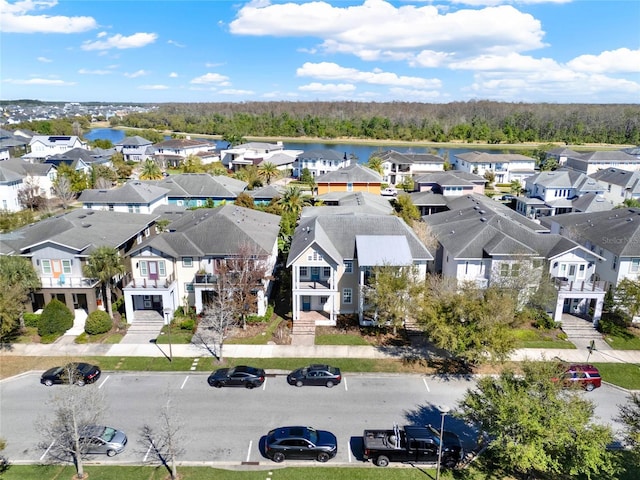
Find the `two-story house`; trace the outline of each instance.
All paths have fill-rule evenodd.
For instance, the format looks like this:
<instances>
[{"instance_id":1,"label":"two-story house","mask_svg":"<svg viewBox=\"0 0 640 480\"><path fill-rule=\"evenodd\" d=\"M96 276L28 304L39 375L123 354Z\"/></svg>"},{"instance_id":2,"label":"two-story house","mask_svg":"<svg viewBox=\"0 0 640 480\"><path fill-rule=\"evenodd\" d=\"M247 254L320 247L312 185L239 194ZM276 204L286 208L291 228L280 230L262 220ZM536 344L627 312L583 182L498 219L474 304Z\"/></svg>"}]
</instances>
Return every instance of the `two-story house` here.
<instances>
[{"instance_id":1,"label":"two-story house","mask_svg":"<svg viewBox=\"0 0 640 480\"><path fill-rule=\"evenodd\" d=\"M402 184L407 181L412 181L416 176L432 172L442 172L444 169L444 159L436 155L424 153L416 153L406 152L402 153L392 150L374 153L371 157L376 157L381 159L383 172L382 177L383 182L394 186Z\"/></svg>"},{"instance_id":2,"label":"two-story house","mask_svg":"<svg viewBox=\"0 0 640 480\"><path fill-rule=\"evenodd\" d=\"M0 235L0 249L4 255L18 255L28 258L32 263L41 280L41 289L32 295L31 307L35 311L42 308L54 298L66 304L71 310L82 309L89 313L98 309L105 309L99 279L87 278L82 270L92 251L101 246L113 247L119 251L127 272L131 270L125 253L135 245L155 234L156 215L148 215L78 209L54 217L50 217L7 234ZM115 278L119 283L123 278Z\"/></svg>"},{"instance_id":3,"label":"two-story house","mask_svg":"<svg viewBox=\"0 0 640 480\"><path fill-rule=\"evenodd\" d=\"M353 164L325 174L316 178L317 194L322 195L333 192L366 192L380 195L382 179L381 175L368 167L353 162Z\"/></svg>"},{"instance_id":4,"label":"two-story house","mask_svg":"<svg viewBox=\"0 0 640 480\"><path fill-rule=\"evenodd\" d=\"M37 188L41 197L48 199L54 197L54 186L57 176L57 170L55 166L51 164L30 163L19 158L11 158L11 159L0 162L0 168L5 168L23 176L24 186L29 185Z\"/></svg>"},{"instance_id":5,"label":"two-story house","mask_svg":"<svg viewBox=\"0 0 640 480\"><path fill-rule=\"evenodd\" d=\"M232 205L226 205L215 209L200 209L181 212L165 231L155 237L136 246L130 252L132 268L132 275L128 278L124 290L127 319L135 318L136 312L141 310L170 311L172 316L176 308L187 303L200 313L216 290L217 276L223 263L240 255L250 255L253 261L262 263L266 273L261 283L255 286L258 299L250 311L262 316L266 310L271 287L271 278L276 265L280 216Z\"/></svg>"},{"instance_id":6,"label":"two-story house","mask_svg":"<svg viewBox=\"0 0 640 480\"><path fill-rule=\"evenodd\" d=\"M19 157L27 153L28 140L16 135L9 131L0 128L0 160L7 160L13 157Z\"/></svg>"},{"instance_id":7,"label":"two-story house","mask_svg":"<svg viewBox=\"0 0 640 480\"><path fill-rule=\"evenodd\" d=\"M484 177L485 173L490 172L494 174L495 178L494 182L498 184L510 183L517 180L524 184L524 180L535 173L535 159L521 154L504 154L480 152L475 151L466 153L456 154L453 158L453 164L456 170L460 170L479 175Z\"/></svg>"},{"instance_id":8,"label":"two-story house","mask_svg":"<svg viewBox=\"0 0 640 480\"><path fill-rule=\"evenodd\" d=\"M347 157L346 153L342 154L334 150L325 149L323 150L310 150L302 152L296 157L293 166L293 177L298 178L301 176L304 169L307 169L313 177L317 177L329 172L334 171L349 165L351 161Z\"/></svg>"},{"instance_id":9,"label":"two-story house","mask_svg":"<svg viewBox=\"0 0 640 480\"><path fill-rule=\"evenodd\" d=\"M153 148L148 150L152 157L159 165L166 166L170 166L176 168L180 166L186 158L192 155L197 157L200 152L210 152L215 150L215 144L206 140L198 139L194 139L188 138L179 138L169 139L153 145Z\"/></svg>"},{"instance_id":10,"label":"two-story house","mask_svg":"<svg viewBox=\"0 0 640 480\"><path fill-rule=\"evenodd\" d=\"M517 219L498 208L490 209L479 198L463 209L453 208L448 211L422 217L439 242L435 257L434 272L461 282L472 282L482 288L494 285L510 288L521 292L520 297L523 301L538 285L546 270L557 286L557 300L552 315L556 321L560 321L563 313L577 313L586 314L593 310L593 322L597 324L601 316L607 286L596 277L596 264L605 258L573 241L558 234L540 233L538 225L523 218Z\"/></svg>"},{"instance_id":11,"label":"two-story house","mask_svg":"<svg viewBox=\"0 0 640 480\"><path fill-rule=\"evenodd\" d=\"M246 190L247 183L224 175L215 176L205 173L187 173L167 176L160 180L153 180L139 181L144 184L153 185L167 190L167 204L186 208L203 207L212 202L216 206L235 201L238 195Z\"/></svg>"},{"instance_id":12,"label":"two-story house","mask_svg":"<svg viewBox=\"0 0 640 480\"><path fill-rule=\"evenodd\" d=\"M600 170L611 168L617 168L631 171L640 170L640 158L629 154L621 150L614 150L612 151L598 151L582 153L567 157L566 166L575 170L591 175Z\"/></svg>"},{"instance_id":13,"label":"two-story house","mask_svg":"<svg viewBox=\"0 0 640 480\"><path fill-rule=\"evenodd\" d=\"M603 195L606 200L615 206L621 205L626 200L640 200L640 170L631 171L618 168L608 168L597 171L589 176L599 182L605 185L605 190Z\"/></svg>"},{"instance_id":14,"label":"two-story house","mask_svg":"<svg viewBox=\"0 0 640 480\"><path fill-rule=\"evenodd\" d=\"M396 216L361 213L333 214L326 210L334 207L326 207L313 216L313 209L305 209L306 216L302 217L295 231L286 265L292 272L293 322L299 321L303 316L312 318L316 325L336 325L337 314L357 314L362 323L365 309L362 292L372 269L378 266L393 266L414 268L418 276L424 277L427 263L433 259L430 253L414 232L403 220Z\"/></svg>"},{"instance_id":15,"label":"two-story house","mask_svg":"<svg viewBox=\"0 0 640 480\"><path fill-rule=\"evenodd\" d=\"M35 135L31 139L29 143L30 152L21 157L28 161L43 161L52 156L65 153L76 148L89 150L88 143L76 136L66 136L62 135L54 136Z\"/></svg>"},{"instance_id":16,"label":"two-story house","mask_svg":"<svg viewBox=\"0 0 640 480\"><path fill-rule=\"evenodd\" d=\"M279 142L275 144L262 142L251 142L220 150L220 160L224 166L231 170L236 171L244 167L252 165L258 166L263 162L268 162L272 157L276 156L287 155L291 160L287 163L292 165L298 155L303 152L300 150L285 150L283 143ZM280 167L284 164L281 158L272 162Z\"/></svg>"},{"instance_id":17,"label":"two-story house","mask_svg":"<svg viewBox=\"0 0 640 480\"><path fill-rule=\"evenodd\" d=\"M469 172L452 170L453 171L447 171L424 174L416 178L414 182L415 190L419 192L429 191L446 196L455 196L466 195L475 193L483 195L485 190L485 185L488 181L480 176Z\"/></svg>"},{"instance_id":18,"label":"two-story house","mask_svg":"<svg viewBox=\"0 0 640 480\"><path fill-rule=\"evenodd\" d=\"M142 162L151 157L153 149L149 148L154 144L151 141L137 135L135 136L127 137L114 145L116 151L122 154L124 161Z\"/></svg>"},{"instance_id":19,"label":"two-story house","mask_svg":"<svg viewBox=\"0 0 640 480\"><path fill-rule=\"evenodd\" d=\"M0 209L9 212L15 212L22 209L19 199L19 193L22 188L24 188L24 180L25 176L2 166L4 162L0 162Z\"/></svg>"},{"instance_id":20,"label":"two-story house","mask_svg":"<svg viewBox=\"0 0 640 480\"><path fill-rule=\"evenodd\" d=\"M126 183L120 187L109 189L87 189L82 192L78 199L86 209L148 214L153 212L157 207L168 204L167 197L169 190L164 188L134 180Z\"/></svg>"}]
</instances>

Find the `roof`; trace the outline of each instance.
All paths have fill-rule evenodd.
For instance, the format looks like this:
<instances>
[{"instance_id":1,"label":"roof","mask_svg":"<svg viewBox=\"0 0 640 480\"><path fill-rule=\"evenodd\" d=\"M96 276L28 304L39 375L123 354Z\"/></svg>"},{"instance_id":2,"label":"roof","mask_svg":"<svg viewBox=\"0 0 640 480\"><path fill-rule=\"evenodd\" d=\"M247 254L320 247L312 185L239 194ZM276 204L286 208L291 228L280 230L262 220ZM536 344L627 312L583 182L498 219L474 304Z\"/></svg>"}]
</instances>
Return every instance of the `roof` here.
<instances>
[{"instance_id":1,"label":"roof","mask_svg":"<svg viewBox=\"0 0 640 480\"><path fill-rule=\"evenodd\" d=\"M487 183L487 180L481 176L469 172L461 171L447 171L443 172L435 172L422 175L415 179L415 183L420 184L437 184L441 186L470 186Z\"/></svg>"},{"instance_id":2,"label":"roof","mask_svg":"<svg viewBox=\"0 0 640 480\"><path fill-rule=\"evenodd\" d=\"M591 192L583 195L573 200L572 206L575 211L584 212L609 211L614 208L613 204L605 199L603 196Z\"/></svg>"},{"instance_id":3,"label":"roof","mask_svg":"<svg viewBox=\"0 0 640 480\"><path fill-rule=\"evenodd\" d=\"M132 147L152 145L150 144L154 143L140 136L133 136L127 137L114 145L121 146Z\"/></svg>"},{"instance_id":4,"label":"roof","mask_svg":"<svg viewBox=\"0 0 640 480\"><path fill-rule=\"evenodd\" d=\"M287 263L288 267L311 246L315 245L336 263L344 263L344 260L350 260L357 257L356 236L369 236L380 237L382 242L387 242L382 237L395 236L404 236L413 260L433 260L432 256L411 228L401 218L390 215L381 215L361 213L341 214L326 214L301 218L292 240Z\"/></svg>"},{"instance_id":5,"label":"roof","mask_svg":"<svg viewBox=\"0 0 640 480\"><path fill-rule=\"evenodd\" d=\"M40 162L33 163L25 161L20 158L12 158L0 162L0 166L19 174L26 176L46 176L51 170L55 168L53 164L38 163Z\"/></svg>"},{"instance_id":6,"label":"roof","mask_svg":"<svg viewBox=\"0 0 640 480\"><path fill-rule=\"evenodd\" d=\"M413 264L413 260L409 246L406 237L401 235L356 235L356 246L358 262L358 266L409 266Z\"/></svg>"},{"instance_id":7,"label":"roof","mask_svg":"<svg viewBox=\"0 0 640 480\"><path fill-rule=\"evenodd\" d=\"M122 187L110 189L88 189L83 191L79 196L78 200L83 203L101 203L124 204L140 204L147 205L165 196L169 191L168 189L146 184L140 181L136 180L125 183Z\"/></svg>"},{"instance_id":8,"label":"roof","mask_svg":"<svg viewBox=\"0 0 640 480\"><path fill-rule=\"evenodd\" d=\"M189 139L178 138L174 139L169 139L158 143L154 145L157 149L171 148L176 149L193 148L205 146L215 147L215 145L205 140L197 140Z\"/></svg>"},{"instance_id":9,"label":"roof","mask_svg":"<svg viewBox=\"0 0 640 480\"><path fill-rule=\"evenodd\" d=\"M246 189L247 183L227 176L215 176L205 173L182 173L184 174L171 175L160 180L154 180L142 181L145 183L168 189L169 190L168 197L173 198L198 197L203 198L213 198L230 199L235 198Z\"/></svg>"},{"instance_id":10,"label":"roof","mask_svg":"<svg viewBox=\"0 0 640 480\"><path fill-rule=\"evenodd\" d=\"M139 214L119 212L77 209L61 215L50 217L7 234L0 235L0 243L4 252L25 253L43 244L52 244L69 249L79 254L86 255L90 254L93 249L100 246L120 247L136 236L156 220L158 216L151 214Z\"/></svg>"},{"instance_id":11,"label":"roof","mask_svg":"<svg viewBox=\"0 0 640 480\"><path fill-rule=\"evenodd\" d=\"M507 153L507 154L490 153L474 151L474 152L463 153L454 155L458 158L471 163L506 163L514 161L519 161L536 162L533 158L520 154Z\"/></svg>"},{"instance_id":12,"label":"roof","mask_svg":"<svg viewBox=\"0 0 640 480\"><path fill-rule=\"evenodd\" d=\"M313 207L304 207L302 215L305 216L318 215L322 212L343 213L355 212L366 213L389 214L393 213L393 207L387 198L367 192L332 192L323 195L317 196L317 199L323 201L325 205Z\"/></svg>"},{"instance_id":13,"label":"roof","mask_svg":"<svg viewBox=\"0 0 640 480\"><path fill-rule=\"evenodd\" d=\"M590 175L590 177L599 181L609 184L618 185L625 189L640 193L640 171L631 171L615 168L605 168L607 169L602 169Z\"/></svg>"},{"instance_id":14,"label":"roof","mask_svg":"<svg viewBox=\"0 0 640 480\"><path fill-rule=\"evenodd\" d=\"M248 247L251 254L262 255L271 255L276 244L280 228L280 216L229 204L218 208L189 210L182 212L174 222L169 225L168 230L142 243L132 250L133 253L149 246L177 258L183 256L202 256L225 257L236 254L243 247Z\"/></svg>"},{"instance_id":15,"label":"roof","mask_svg":"<svg viewBox=\"0 0 640 480\"><path fill-rule=\"evenodd\" d=\"M257 189L246 191L252 198L257 199L266 199L270 200L275 198L282 197L284 193L284 188L277 185L268 185Z\"/></svg>"},{"instance_id":16,"label":"roof","mask_svg":"<svg viewBox=\"0 0 640 480\"><path fill-rule=\"evenodd\" d=\"M435 193L432 191L423 191L421 192L413 192L408 195L411 197L412 203L416 206L447 206L447 201L442 194Z\"/></svg>"},{"instance_id":17,"label":"roof","mask_svg":"<svg viewBox=\"0 0 640 480\"><path fill-rule=\"evenodd\" d=\"M581 243L589 243L605 248L620 257L640 257L640 208L618 208L608 211L581 213L571 213L555 216L548 221L563 227L563 231L571 236Z\"/></svg>"},{"instance_id":18,"label":"roof","mask_svg":"<svg viewBox=\"0 0 640 480\"><path fill-rule=\"evenodd\" d=\"M339 162L347 160L347 156L346 153L341 153L334 150L324 149L326 150L313 150L305 151L297 155L297 159L315 159L337 161Z\"/></svg>"},{"instance_id":19,"label":"roof","mask_svg":"<svg viewBox=\"0 0 640 480\"><path fill-rule=\"evenodd\" d=\"M316 177L316 184L339 183L382 183L382 178L380 174L369 168L356 163Z\"/></svg>"},{"instance_id":20,"label":"roof","mask_svg":"<svg viewBox=\"0 0 640 480\"><path fill-rule=\"evenodd\" d=\"M397 164L409 164L432 163L444 163L444 159L442 157L432 154L424 153L398 152L394 150L386 150L388 151L378 152L373 154L370 156L379 158L384 162L389 162Z\"/></svg>"}]
</instances>

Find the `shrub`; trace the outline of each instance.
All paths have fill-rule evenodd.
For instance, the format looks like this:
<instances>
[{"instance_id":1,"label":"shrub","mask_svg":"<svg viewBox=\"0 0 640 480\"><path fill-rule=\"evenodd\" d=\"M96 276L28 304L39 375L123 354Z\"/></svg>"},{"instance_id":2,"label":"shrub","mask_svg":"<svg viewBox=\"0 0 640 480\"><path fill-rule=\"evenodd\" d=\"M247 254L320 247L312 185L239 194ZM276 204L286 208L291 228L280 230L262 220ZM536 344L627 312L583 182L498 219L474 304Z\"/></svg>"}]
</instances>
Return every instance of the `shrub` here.
<instances>
[{"instance_id":1,"label":"shrub","mask_svg":"<svg viewBox=\"0 0 640 480\"><path fill-rule=\"evenodd\" d=\"M90 313L86 320L85 325L85 332L90 335L95 335L105 333L109 331L112 327L112 322L108 314L104 311L100 310L97 310L91 313Z\"/></svg>"},{"instance_id":2,"label":"shrub","mask_svg":"<svg viewBox=\"0 0 640 480\"><path fill-rule=\"evenodd\" d=\"M182 330L187 331L194 332L195 328L195 320L193 319L184 319L186 320L182 320L179 324L179 328Z\"/></svg>"},{"instance_id":3,"label":"shrub","mask_svg":"<svg viewBox=\"0 0 640 480\"><path fill-rule=\"evenodd\" d=\"M23 314L23 318L25 325L25 327L36 327L37 329L40 320L41 314L26 312Z\"/></svg>"},{"instance_id":4,"label":"shrub","mask_svg":"<svg viewBox=\"0 0 640 480\"><path fill-rule=\"evenodd\" d=\"M74 315L65 304L56 299L52 299L44 308L39 322L38 323L38 334L42 337L47 337L53 335L62 335L73 326Z\"/></svg>"},{"instance_id":5,"label":"shrub","mask_svg":"<svg viewBox=\"0 0 640 480\"><path fill-rule=\"evenodd\" d=\"M545 312L540 310L536 310L534 314L534 319L533 323L534 327L540 329L545 330L549 330L553 329L558 328L558 325L550 315Z\"/></svg>"}]
</instances>

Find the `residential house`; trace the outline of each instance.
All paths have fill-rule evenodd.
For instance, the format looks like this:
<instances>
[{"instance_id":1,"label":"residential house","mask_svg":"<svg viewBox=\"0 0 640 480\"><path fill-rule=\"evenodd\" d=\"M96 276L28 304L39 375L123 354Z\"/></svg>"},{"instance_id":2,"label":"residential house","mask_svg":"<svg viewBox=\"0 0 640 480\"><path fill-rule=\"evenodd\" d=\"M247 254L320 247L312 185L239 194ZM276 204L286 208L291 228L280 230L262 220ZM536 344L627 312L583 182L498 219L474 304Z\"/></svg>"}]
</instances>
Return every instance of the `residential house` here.
<instances>
[{"instance_id":1,"label":"residential house","mask_svg":"<svg viewBox=\"0 0 640 480\"><path fill-rule=\"evenodd\" d=\"M288 169L289 165L293 165L297 156L303 151L299 150L285 150L281 141L275 144L262 142L250 142L221 150L220 155L222 164L230 170L236 171L244 167L252 165L257 166L264 162L273 160L276 165ZM283 162L281 155L287 155L290 159L290 161ZM278 157L273 156L278 155Z\"/></svg>"},{"instance_id":2,"label":"residential house","mask_svg":"<svg viewBox=\"0 0 640 480\"><path fill-rule=\"evenodd\" d=\"M428 215L448 210L447 200L441 193L435 193L431 190L413 192L409 194L412 202L419 210L421 216Z\"/></svg>"},{"instance_id":3,"label":"residential house","mask_svg":"<svg viewBox=\"0 0 640 480\"><path fill-rule=\"evenodd\" d=\"M316 200L321 202L320 206L308 207L304 207L301 214L302 217L306 217L309 211L313 215L318 215L323 212L336 214L343 213L356 213L384 214L388 215L394 213L394 209L389 200L382 196L366 192L333 192L318 196L317 195Z\"/></svg>"},{"instance_id":4,"label":"residential house","mask_svg":"<svg viewBox=\"0 0 640 480\"><path fill-rule=\"evenodd\" d=\"M82 192L77 200L82 203L84 209L151 214L157 207L168 204L167 196L169 192L169 189L164 188L134 180L126 183L120 187L109 189L87 189Z\"/></svg>"},{"instance_id":5,"label":"residential house","mask_svg":"<svg viewBox=\"0 0 640 480\"><path fill-rule=\"evenodd\" d=\"M495 175L494 183L499 184L510 183L517 180L523 183L525 179L535 173L535 159L521 154L503 154L480 152L475 151L473 152L456 154L453 159L453 164L456 170L460 170L479 175L484 177L485 173L490 172Z\"/></svg>"},{"instance_id":6,"label":"residential house","mask_svg":"<svg viewBox=\"0 0 640 480\"><path fill-rule=\"evenodd\" d=\"M552 159L556 161L559 167L563 167L566 166L567 160L570 157L575 157L581 155L575 151L565 147L559 147L550 150L546 152L545 157L545 161Z\"/></svg>"},{"instance_id":7,"label":"residential house","mask_svg":"<svg viewBox=\"0 0 640 480\"><path fill-rule=\"evenodd\" d=\"M356 163L325 174L320 176L316 177L317 194L321 195L334 192L354 192L358 191L376 194L380 194L381 188L382 178L380 174L369 168L359 164Z\"/></svg>"},{"instance_id":8,"label":"residential house","mask_svg":"<svg viewBox=\"0 0 640 480\"><path fill-rule=\"evenodd\" d=\"M546 219L549 223L551 232L573 239L589 250L601 257L596 264L596 274L598 279L602 280L615 287L623 279L638 280L640 273L640 208L620 208L609 211L586 213L573 213Z\"/></svg>"},{"instance_id":9,"label":"residential house","mask_svg":"<svg viewBox=\"0 0 640 480\"><path fill-rule=\"evenodd\" d=\"M426 270L426 264L434 258L409 226L398 216L361 213L331 214L327 209L339 207L326 207L315 215L312 210L306 208L306 215L301 218L293 237L286 265L292 270L293 322L299 321L303 316L312 318L316 325L336 325L337 314L357 314L362 324L366 307L361 290L366 287L372 269L377 266L411 267L416 269L416 275L424 277Z\"/></svg>"},{"instance_id":10,"label":"residential house","mask_svg":"<svg viewBox=\"0 0 640 480\"><path fill-rule=\"evenodd\" d=\"M135 136L127 137L114 145L116 151L122 154L124 161L142 162L151 157L153 151L152 147L153 143L151 141L137 135Z\"/></svg>"},{"instance_id":11,"label":"residential house","mask_svg":"<svg viewBox=\"0 0 640 480\"><path fill-rule=\"evenodd\" d=\"M640 170L640 158L620 150L612 151L599 151L583 153L567 157L566 166L589 175L596 173L597 171L612 168L617 168L630 171Z\"/></svg>"},{"instance_id":12,"label":"residential house","mask_svg":"<svg viewBox=\"0 0 640 480\"><path fill-rule=\"evenodd\" d=\"M211 203L216 206L235 201L238 195L246 190L247 183L227 176L214 176L204 173L190 173L186 174L169 175L161 180L154 180L140 181L145 184L154 185L169 190L167 194L167 201L169 205L175 205L188 208L205 206Z\"/></svg>"},{"instance_id":13,"label":"residential house","mask_svg":"<svg viewBox=\"0 0 640 480\"><path fill-rule=\"evenodd\" d=\"M110 153L104 154L98 149L91 151L79 148L76 148L64 153L53 155L44 160L42 163L55 165L58 169L61 164L65 164L77 171L81 171L88 175L90 174L91 170L94 166L101 165L108 167L112 166Z\"/></svg>"},{"instance_id":14,"label":"residential house","mask_svg":"<svg viewBox=\"0 0 640 480\"><path fill-rule=\"evenodd\" d=\"M7 160L13 157L18 157L26 153L29 142L25 139L15 135L11 132L0 128L0 160Z\"/></svg>"},{"instance_id":15,"label":"residential house","mask_svg":"<svg viewBox=\"0 0 640 480\"><path fill-rule=\"evenodd\" d=\"M55 166L51 164L30 163L20 158L11 158L11 159L0 162L0 167L5 168L23 176L23 186L32 185L39 188L39 196L49 199L55 196L54 190L54 186L57 176L57 170Z\"/></svg>"},{"instance_id":16,"label":"residential house","mask_svg":"<svg viewBox=\"0 0 640 480\"><path fill-rule=\"evenodd\" d=\"M608 168L597 171L589 176L605 185L605 190L603 194L604 198L614 206L620 205L626 200L640 200L640 170L631 171L618 168Z\"/></svg>"},{"instance_id":17,"label":"residential house","mask_svg":"<svg viewBox=\"0 0 640 480\"><path fill-rule=\"evenodd\" d=\"M88 143L76 136L53 135L49 136L41 135L36 135L31 138L29 145L30 153L25 154L22 158L29 161L43 161L50 157L60 154L64 154L76 148L89 150Z\"/></svg>"},{"instance_id":18,"label":"residential house","mask_svg":"<svg viewBox=\"0 0 640 480\"><path fill-rule=\"evenodd\" d=\"M297 156L293 164L293 177L300 178L304 169L307 169L314 178L325 174L345 167L349 165L350 161L347 157L346 153L342 154L334 150L324 149L326 150L310 150L302 152Z\"/></svg>"},{"instance_id":19,"label":"residential house","mask_svg":"<svg viewBox=\"0 0 640 480\"><path fill-rule=\"evenodd\" d=\"M575 211L573 204L585 195L592 194L591 198L600 196L603 204L605 200L602 196L606 189L605 185L583 173L574 170L562 168L554 171L545 171L528 177L525 181L526 197L516 197L516 211L530 218L536 219L542 216L558 215ZM588 208L585 202L581 202L581 208Z\"/></svg>"},{"instance_id":20,"label":"residential house","mask_svg":"<svg viewBox=\"0 0 640 480\"><path fill-rule=\"evenodd\" d=\"M150 310L174 312L178 307L187 303L200 313L214 292L222 263L245 253L264 263L267 274L260 285L256 285L258 301L252 312L261 315L265 313L271 288L271 278L276 265L280 216L232 205L226 205L215 209L201 209L178 212L173 218L177 217L161 234L138 245L130 253L133 270L124 289L127 318L135 318L137 311Z\"/></svg>"},{"instance_id":21,"label":"residential house","mask_svg":"<svg viewBox=\"0 0 640 480\"><path fill-rule=\"evenodd\" d=\"M181 165L188 156L192 155L197 156L201 152L209 152L215 150L215 144L206 140L199 140L188 138L179 138L169 139L154 145L153 148L152 158L165 168L167 165L175 168Z\"/></svg>"},{"instance_id":22,"label":"residential house","mask_svg":"<svg viewBox=\"0 0 640 480\"><path fill-rule=\"evenodd\" d=\"M596 278L596 264L602 257L577 243L561 235L537 232L537 224L529 229L526 222L518 221L499 209L485 210L479 200L475 206L428 215L422 218L438 241L438 247L435 255L434 272L461 282L473 282L483 289L495 285L509 288L522 292L521 299L533 292L547 270L556 286L558 295L555 307L551 313L555 321L560 321L563 313L573 313L588 314L591 310L593 322L597 324L601 316L607 286Z\"/></svg>"},{"instance_id":23,"label":"residential house","mask_svg":"<svg viewBox=\"0 0 640 480\"><path fill-rule=\"evenodd\" d=\"M373 154L372 157L377 157L381 159L383 172L382 177L383 182L395 186L400 185L406 182L410 182L418 175L434 172L442 172L444 169L444 159L436 155L424 153L412 153L408 152L402 153L392 150L382 152Z\"/></svg>"},{"instance_id":24,"label":"residential house","mask_svg":"<svg viewBox=\"0 0 640 480\"><path fill-rule=\"evenodd\" d=\"M17 173L12 170L2 166L4 162L0 162L0 209L7 212L16 212L22 209L19 199L19 192L24 186L24 175Z\"/></svg>"},{"instance_id":25,"label":"residential house","mask_svg":"<svg viewBox=\"0 0 640 480\"><path fill-rule=\"evenodd\" d=\"M146 238L155 234L154 224L158 216L102 211L92 211L78 209L49 218L0 236L0 252L5 255L18 255L29 258L40 278L42 287L32 295L30 308L34 311L41 309L54 298L66 304L71 310L82 309L89 313L98 309L104 309L105 304L99 281L85 276L83 269L92 251L101 246L113 247L119 251L126 271L130 271L130 266L125 253ZM117 277L118 289L122 285Z\"/></svg>"},{"instance_id":26,"label":"residential house","mask_svg":"<svg viewBox=\"0 0 640 480\"><path fill-rule=\"evenodd\" d=\"M435 193L447 196L455 196L466 195L475 193L483 195L485 190L486 179L481 176L464 171L451 170L421 175L414 180L415 190L420 192L427 191L432 191Z\"/></svg>"},{"instance_id":27,"label":"residential house","mask_svg":"<svg viewBox=\"0 0 640 480\"><path fill-rule=\"evenodd\" d=\"M253 198L255 205L264 206L269 204L273 201L282 198L284 193L284 188L278 185L269 185L249 191L245 191Z\"/></svg>"}]
</instances>

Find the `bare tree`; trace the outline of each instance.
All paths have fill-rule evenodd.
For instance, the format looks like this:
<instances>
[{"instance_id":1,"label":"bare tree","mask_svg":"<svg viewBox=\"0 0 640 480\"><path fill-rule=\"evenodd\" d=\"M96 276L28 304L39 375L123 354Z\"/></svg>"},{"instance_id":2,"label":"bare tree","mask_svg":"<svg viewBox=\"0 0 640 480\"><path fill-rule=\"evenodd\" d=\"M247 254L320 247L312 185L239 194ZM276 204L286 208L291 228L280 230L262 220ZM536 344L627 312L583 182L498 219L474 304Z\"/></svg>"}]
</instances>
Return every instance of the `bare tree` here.
<instances>
[{"instance_id":1,"label":"bare tree","mask_svg":"<svg viewBox=\"0 0 640 480\"><path fill-rule=\"evenodd\" d=\"M76 195L72 188L72 184L70 179L65 175L59 175L56 180L54 184L54 191L56 195L59 199L64 209L65 209L76 199Z\"/></svg>"},{"instance_id":2,"label":"bare tree","mask_svg":"<svg viewBox=\"0 0 640 480\"><path fill-rule=\"evenodd\" d=\"M83 388L72 385L75 373L72 367L68 367L65 377L69 380L69 384L61 387L56 394L49 402L47 410L49 413L36 421L36 427L41 433L43 439L39 446L46 450L48 460L54 463L73 461L76 471L76 478L85 478L84 463L89 445L87 440L82 439L82 432L89 426L99 424L105 409L105 403L100 391L96 388Z\"/></svg>"},{"instance_id":3,"label":"bare tree","mask_svg":"<svg viewBox=\"0 0 640 480\"><path fill-rule=\"evenodd\" d=\"M430 252L434 255L438 247L438 242L437 238L431 229L429 225L422 221L416 221L412 226L412 228L419 239Z\"/></svg>"},{"instance_id":4,"label":"bare tree","mask_svg":"<svg viewBox=\"0 0 640 480\"><path fill-rule=\"evenodd\" d=\"M31 210L38 209L45 201L41 194L41 189L39 185L38 179L31 176L28 176L23 183L24 186L17 193L19 203L24 207Z\"/></svg>"},{"instance_id":5,"label":"bare tree","mask_svg":"<svg viewBox=\"0 0 640 480\"><path fill-rule=\"evenodd\" d=\"M174 480L178 478L177 467L177 458L185 452L183 446L185 441L181 432L184 426L183 422L173 408L171 399L167 393L166 402L159 412L156 420L157 426L155 428L148 423L144 424L140 431L142 445L144 449L144 457L145 461L159 464L167 469L171 479Z\"/></svg>"},{"instance_id":6,"label":"bare tree","mask_svg":"<svg viewBox=\"0 0 640 480\"><path fill-rule=\"evenodd\" d=\"M220 290L220 292L214 292L213 298L204 309L195 334L191 341L203 347L221 362L223 361L223 348L224 342L230 335L234 328L239 327L239 319L233 307L233 299L229 296L225 294L225 290Z\"/></svg>"}]
</instances>

